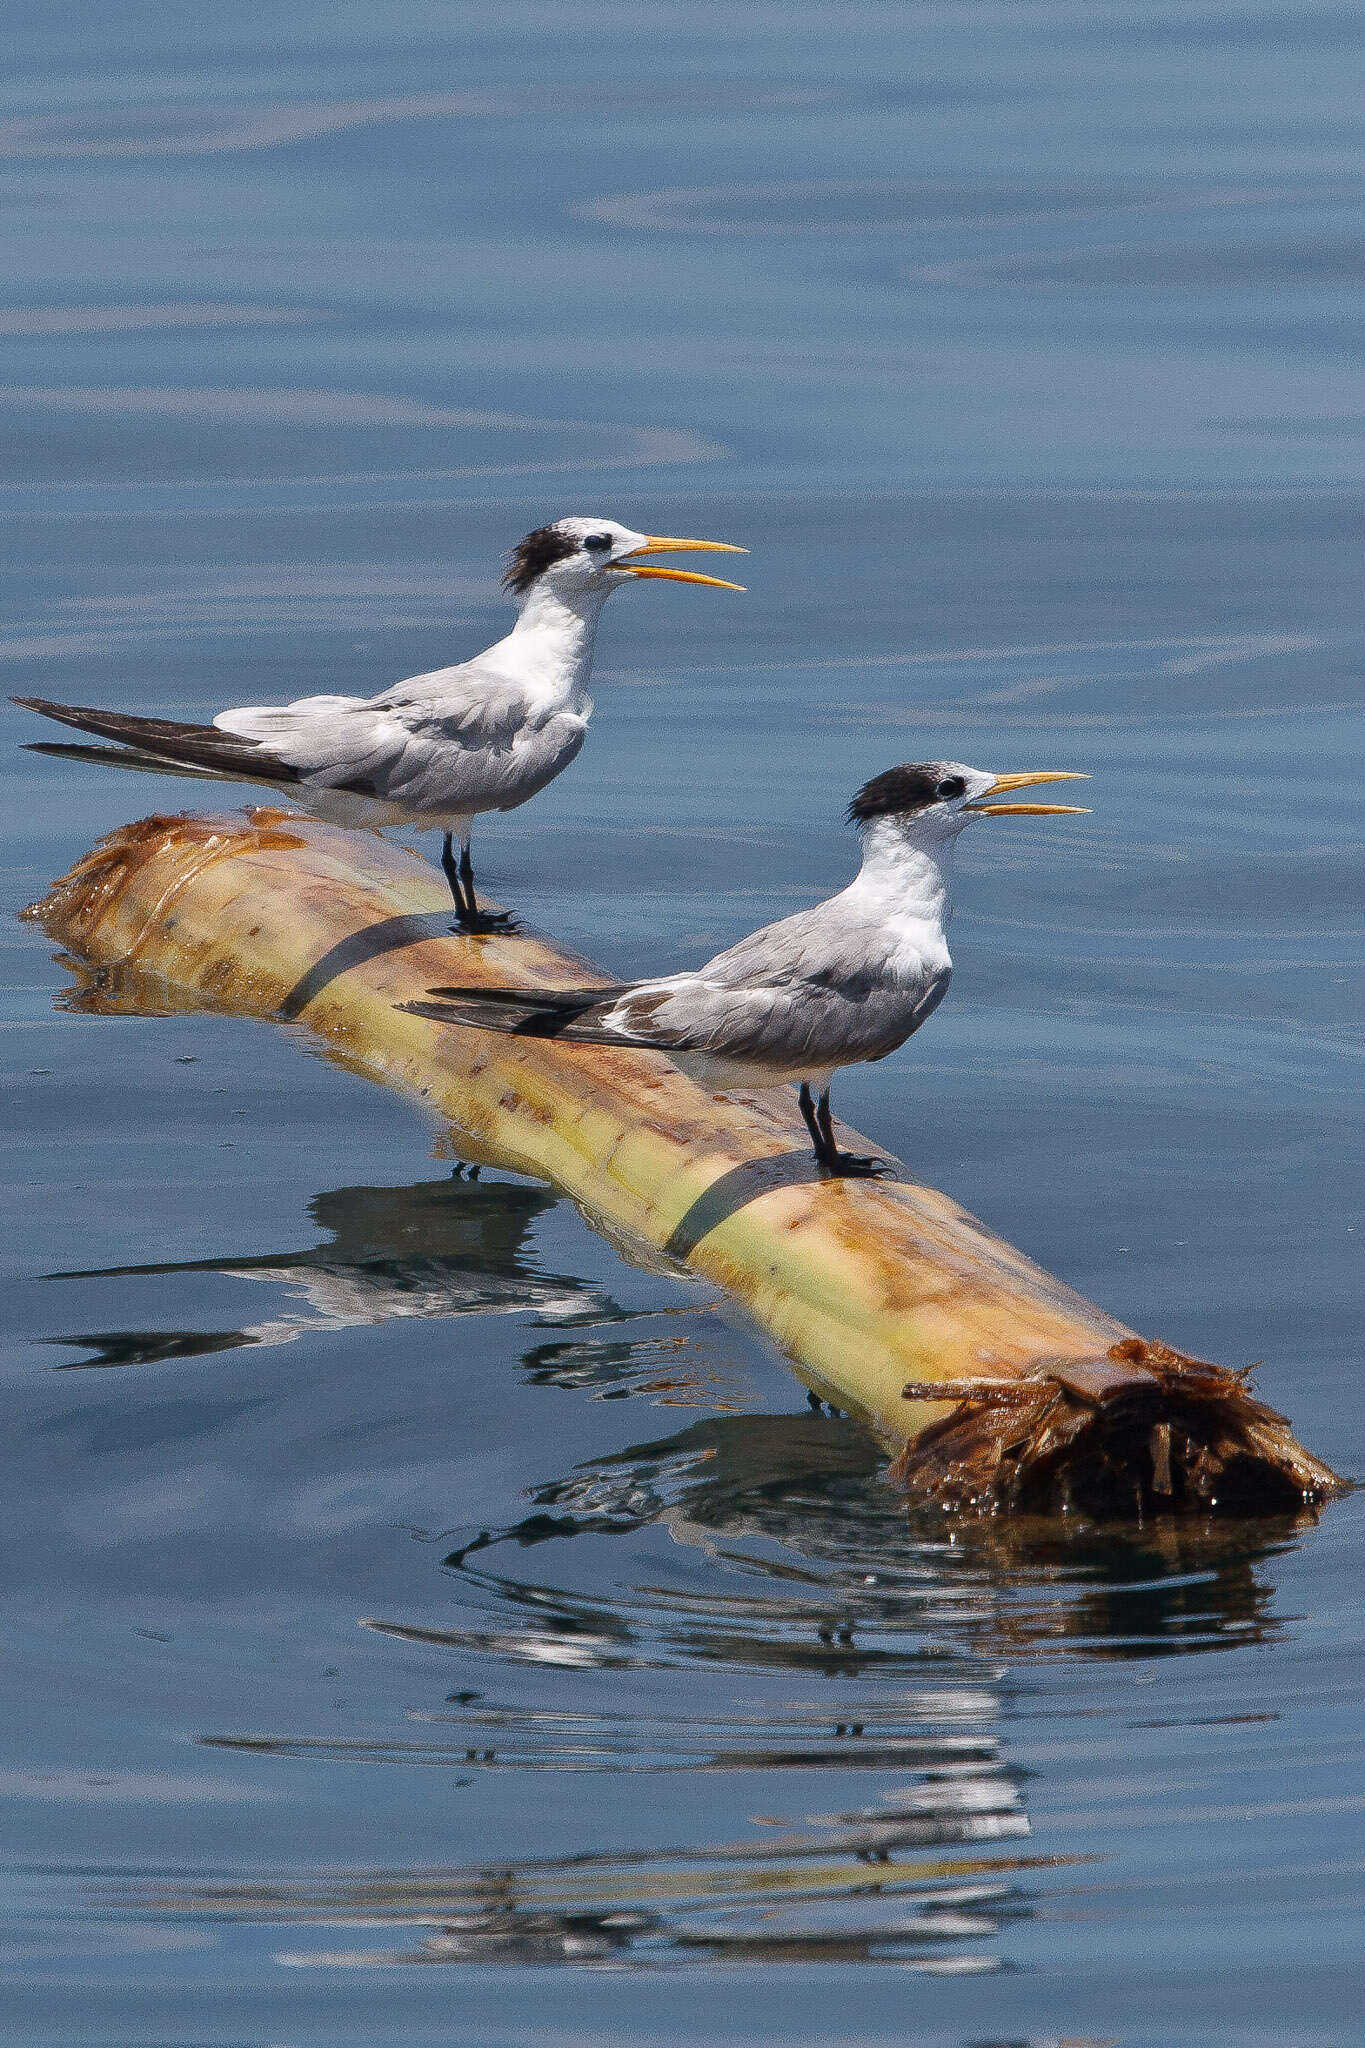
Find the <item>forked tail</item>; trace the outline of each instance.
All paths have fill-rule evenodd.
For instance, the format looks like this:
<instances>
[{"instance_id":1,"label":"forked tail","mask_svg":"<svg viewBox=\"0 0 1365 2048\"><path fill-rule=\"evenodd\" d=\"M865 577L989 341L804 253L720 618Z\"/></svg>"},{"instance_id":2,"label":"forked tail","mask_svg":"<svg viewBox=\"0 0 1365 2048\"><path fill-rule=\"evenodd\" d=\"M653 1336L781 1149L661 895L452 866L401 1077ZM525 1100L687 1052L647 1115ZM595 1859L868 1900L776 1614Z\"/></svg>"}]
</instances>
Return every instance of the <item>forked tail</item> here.
<instances>
[{"instance_id":1,"label":"forked tail","mask_svg":"<svg viewBox=\"0 0 1365 2048\"><path fill-rule=\"evenodd\" d=\"M557 1039L578 1043L648 1046L649 1042L616 1030L603 1030L601 1020L628 991L629 984L585 989L541 990L500 987L461 987L433 988L428 994L441 1000L412 1002L395 1006L404 1011L436 1021L496 1031L504 1034Z\"/></svg>"},{"instance_id":2,"label":"forked tail","mask_svg":"<svg viewBox=\"0 0 1365 2048\"><path fill-rule=\"evenodd\" d=\"M11 701L62 723L120 743L112 747L93 747L45 742L29 743L29 750L106 765L217 780L247 780L281 786L299 782L298 770L278 760L256 742L214 727L142 717L94 707L70 706L32 697L15 697Z\"/></svg>"}]
</instances>

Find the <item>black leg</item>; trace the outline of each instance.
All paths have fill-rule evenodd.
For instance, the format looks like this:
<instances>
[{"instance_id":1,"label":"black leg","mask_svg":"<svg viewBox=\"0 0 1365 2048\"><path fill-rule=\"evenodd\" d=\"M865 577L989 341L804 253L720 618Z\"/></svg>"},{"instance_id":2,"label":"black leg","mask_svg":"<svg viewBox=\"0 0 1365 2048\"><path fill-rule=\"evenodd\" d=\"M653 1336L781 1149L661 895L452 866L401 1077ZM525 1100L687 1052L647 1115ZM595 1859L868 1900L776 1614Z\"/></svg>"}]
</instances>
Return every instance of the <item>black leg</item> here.
<instances>
[{"instance_id":1,"label":"black leg","mask_svg":"<svg viewBox=\"0 0 1365 2048\"><path fill-rule=\"evenodd\" d=\"M455 932L463 934L516 931L519 927L516 920L508 913L487 913L479 910L475 894L469 846L464 843L458 862L454 853L453 835L447 832L443 837L441 864L451 890L456 915Z\"/></svg>"},{"instance_id":2,"label":"black leg","mask_svg":"<svg viewBox=\"0 0 1365 2048\"><path fill-rule=\"evenodd\" d=\"M461 886L460 871L454 855L453 838L449 832L443 836L441 864L451 891L457 918L457 929L463 927L468 915L466 903Z\"/></svg>"},{"instance_id":3,"label":"black leg","mask_svg":"<svg viewBox=\"0 0 1365 2048\"><path fill-rule=\"evenodd\" d=\"M873 1177L893 1171L887 1162L874 1155L855 1155L839 1149L833 1130L829 1089L823 1091L817 1104L812 1105L808 1086L801 1084L802 1111L815 1143L816 1155L823 1172L829 1177Z\"/></svg>"},{"instance_id":4,"label":"black leg","mask_svg":"<svg viewBox=\"0 0 1365 2048\"><path fill-rule=\"evenodd\" d=\"M475 892L470 849L467 841L462 847L458 867L454 859L451 835L446 835L443 849L442 864L455 896L457 921L456 930L468 934L517 931L520 927L516 919L508 912L488 913L479 909Z\"/></svg>"},{"instance_id":5,"label":"black leg","mask_svg":"<svg viewBox=\"0 0 1365 2048\"><path fill-rule=\"evenodd\" d=\"M800 1110L811 1138L817 1162L823 1168L827 1169L830 1163L826 1139L819 1125L814 1101L808 1084L803 1081L799 1085L798 1098Z\"/></svg>"}]
</instances>

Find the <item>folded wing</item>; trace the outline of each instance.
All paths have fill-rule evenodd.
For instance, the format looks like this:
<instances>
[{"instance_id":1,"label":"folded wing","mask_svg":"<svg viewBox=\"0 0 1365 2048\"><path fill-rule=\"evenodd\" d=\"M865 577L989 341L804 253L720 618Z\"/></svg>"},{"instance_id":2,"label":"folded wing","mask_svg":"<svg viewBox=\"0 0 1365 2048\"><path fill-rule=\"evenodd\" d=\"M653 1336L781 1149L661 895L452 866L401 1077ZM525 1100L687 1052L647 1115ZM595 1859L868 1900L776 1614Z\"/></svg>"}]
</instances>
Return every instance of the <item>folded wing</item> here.
<instances>
[{"instance_id":1,"label":"folded wing","mask_svg":"<svg viewBox=\"0 0 1365 2048\"><path fill-rule=\"evenodd\" d=\"M563 712L540 719L523 686L473 662L411 679L370 700L317 695L283 707L246 707L219 714L215 726L261 744L311 786L371 794L415 812L452 815L522 802L571 759L581 743L587 720Z\"/></svg>"},{"instance_id":2,"label":"folded wing","mask_svg":"<svg viewBox=\"0 0 1365 2048\"><path fill-rule=\"evenodd\" d=\"M728 988L699 976L679 976L622 988L543 991L510 988L440 987L429 990L430 999L400 1007L436 1021L524 1036L748 1061L759 1067L834 1066L881 1058L901 1044L935 1008L947 989L947 969L916 991L899 988L836 988L797 977L780 987Z\"/></svg>"}]
</instances>

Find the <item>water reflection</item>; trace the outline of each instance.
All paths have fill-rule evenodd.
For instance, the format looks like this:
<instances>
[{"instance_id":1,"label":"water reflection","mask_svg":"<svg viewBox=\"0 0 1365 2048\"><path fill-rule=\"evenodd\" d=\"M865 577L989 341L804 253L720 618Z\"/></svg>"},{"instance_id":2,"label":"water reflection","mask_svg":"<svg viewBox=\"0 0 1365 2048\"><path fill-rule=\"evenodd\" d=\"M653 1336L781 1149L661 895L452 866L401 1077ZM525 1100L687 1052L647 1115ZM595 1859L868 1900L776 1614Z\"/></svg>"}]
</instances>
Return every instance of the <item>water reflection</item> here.
<instances>
[{"instance_id":1,"label":"water reflection","mask_svg":"<svg viewBox=\"0 0 1365 2048\"><path fill-rule=\"evenodd\" d=\"M449 1653L460 1687L408 1713L410 1732L401 1741L223 1733L204 1737L210 1746L298 1761L451 1768L460 1784L486 1772L596 1773L700 1782L713 1774L777 1773L805 1818L753 1812L740 1839L509 1861L435 1875L395 1874L350 1886L225 1888L174 1901L177 1911L330 1924L386 1922L422 1930L415 1944L290 1950L293 1964L528 1962L643 1966L713 1960L889 1962L934 1971L987 1971L999 1966L991 1944L1005 1920L1033 1910L1019 1874L1045 1860L999 1849L1029 1836L1018 1776L1000 1750L1001 1672L933 1639L955 1598L930 1550L908 1538L903 1513L877 1479L877 1449L847 1425L805 1415L706 1419L670 1437L591 1461L533 1491L530 1513L501 1529L474 1532L442 1562L468 1620L442 1627L376 1617L367 1626L393 1640ZM562 1538L644 1537L648 1572L622 1584L592 1541L563 1552ZM566 1670L633 1672L632 1693L563 1691ZM563 1564L567 1554L575 1584L532 1578L514 1559ZM696 1674L687 1699L648 1675L686 1665ZM701 1580L690 1566L699 1546L712 1561Z\"/></svg>"},{"instance_id":2,"label":"water reflection","mask_svg":"<svg viewBox=\"0 0 1365 2048\"><path fill-rule=\"evenodd\" d=\"M1280 1627L1260 1564L1290 1546L1302 1522L1290 1516L1231 1526L1199 1521L1104 1528L1062 1518L961 1519L908 1513L903 1498L883 1482L876 1446L851 1423L802 1414L713 1416L669 1437L586 1462L532 1490L532 1511L500 1531L478 1530L444 1558L478 1619L432 1629L377 1619L369 1624L386 1632L528 1663L630 1668L724 1665L802 1670L833 1678L919 1673L926 1658L1064 1649L1109 1657L1231 1647L1268 1640ZM499 1570L499 1559L577 1538L631 1535L651 1523L724 1568L701 1592L690 1575L681 1590L657 1579L602 1595Z\"/></svg>"},{"instance_id":3,"label":"water reflection","mask_svg":"<svg viewBox=\"0 0 1365 2048\"><path fill-rule=\"evenodd\" d=\"M252 303L175 301L159 304L30 305L0 308L0 336L101 335L167 329L225 328L264 325L288 325L324 319L328 316L315 310Z\"/></svg>"},{"instance_id":4,"label":"water reflection","mask_svg":"<svg viewBox=\"0 0 1365 2048\"><path fill-rule=\"evenodd\" d=\"M559 1327L620 1321L625 1315L604 1291L570 1275L541 1270L532 1239L535 1221L555 1206L555 1196L540 1188L512 1182L460 1177L394 1188L355 1186L318 1194L309 1205L309 1215L332 1236L317 1247L274 1254L107 1268L94 1272L52 1274L54 1280L105 1279L203 1273L274 1283L299 1300L300 1307L231 1332L144 1331L75 1333L49 1341L90 1347L94 1355L72 1366L110 1366L182 1358L244 1345L279 1345L312 1331L378 1324L396 1318L528 1313L538 1322Z\"/></svg>"},{"instance_id":5,"label":"water reflection","mask_svg":"<svg viewBox=\"0 0 1365 2048\"><path fill-rule=\"evenodd\" d=\"M1291 236L1267 229L1261 235L1215 240L1206 233L1189 242L1138 241L1067 251L952 260L916 265L908 274L908 281L957 288L1010 286L1040 290L1049 288L1235 290L1271 283L1279 289L1356 285L1365 273L1365 244L1357 234Z\"/></svg>"},{"instance_id":6,"label":"water reflection","mask_svg":"<svg viewBox=\"0 0 1365 2048\"><path fill-rule=\"evenodd\" d=\"M449 1769L460 1786L491 1772L595 1774L697 1784L719 1772L736 1780L747 1827L735 1840L484 1862L459 1870L375 1873L357 1882L221 1885L159 1902L175 1912L338 1929L359 1922L409 1931L408 1941L290 1948L280 1959L307 1968L474 1961L644 1967L730 1959L885 1963L948 1974L996 1970L1001 1931L1037 1910L1029 1873L1072 1861L1008 1849L1030 1837L1025 1776L1008 1756L1007 1727L1015 1686L998 1653L1134 1656L1262 1641L1276 1629L1261 1563L1293 1540L1292 1524L1074 1531L1061 1522L948 1527L928 1516L915 1523L879 1477L876 1450L850 1424L809 1414L704 1418L676 1434L587 1461L532 1490L528 1513L500 1528L474 1531L441 1559L460 1612L446 1623L372 1617L365 1626L397 1642L448 1655L455 1690L409 1709L402 1738L216 1732L206 1745L293 1763ZM568 1672L619 1673L613 1686L585 1694ZM748 1810L754 1798L798 1806L797 1815ZM684 1700L672 1673L690 1673Z\"/></svg>"},{"instance_id":7,"label":"water reflection","mask_svg":"<svg viewBox=\"0 0 1365 2048\"><path fill-rule=\"evenodd\" d=\"M940 1974L978 1973L1000 1968L999 1958L980 1945L1034 1910L1035 1893L1022 1874L1073 1860L1019 1856L885 1860L842 1853L836 1844L795 1859L785 1845L724 1847L709 1851L531 1860L515 1865L414 1873L375 1872L351 1883L227 1884L137 1900L136 1911L280 1926L304 1924L333 1930L362 1923L371 1939L363 1946L285 1950L278 1962L314 1968L451 1963L664 1966L719 1961L894 1963ZM406 1946L375 1945L373 1929L411 1929L418 1939Z\"/></svg>"},{"instance_id":8,"label":"water reflection","mask_svg":"<svg viewBox=\"0 0 1365 2048\"><path fill-rule=\"evenodd\" d=\"M658 232L737 235L833 235L924 232L937 230L1032 229L1111 216L1121 219L1254 213L1273 208L1315 208L1354 200L1355 185L1332 180L1252 180L1225 184L1205 179L1144 181L1086 179L1070 182L1019 175L999 181L888 179L791 180L674 188L598 198L576 209L586 218L612 226Z\"/></svg>"},{"instance_id":9,"label":"water reflection","mask_svg":"<svg viewBox=\"0 0 1365 2048\"><path fill-rule=\"evenodd\" d=\"M444 1708L411 1711L409 1719L437 1731L429 1737L394 1740L228 1735L204 1736L205 1746L276 1756L485 1769L652 1774L700 1771L902 1770L992 1774L999 1770L999 1738L992 1724L1000 1703L989 1684L960 1682L861 1701L853 1718L839 1721L818 1698L760 1712L697 1713L655 1712L644 1723L636 1712L490 1703L467 1688L450 1695ZM977 1800L972 1832L998 1834L1027 1832L1012 1784L993 1785L989 1802ZM916 1824L925 1825L930 1803L926 1798ZM989 1812L994 1824L983 1830L981 1813ZM942 1811L933 1823L944 1840ZM954 1795L959 1821L963 1801Z\"/></svg>"},{"instance_id":10,"label":"water reflection","mask_svg":"<svg viewBox=\"0 0 1365 2048\"><path fill-rule=\"evenodd\" d=\"M748 113L758 106L805 110L867 96L831 88L772 88L749 82L742 88L679 81L658 88L568 85L491 88L336 98L248 105L132 106L18 116L0 122L0 158L128 158L218 154L243 150L261 150L390 123L424 121L539 119L559 114L600 119L613 114L741 109Z\"/></svg>"},{"instance_id":11,"label":"water reflection","mask_svg":"<svg viewBox=\"0 0 1365 2048\"><path fill-rule=\"evenodd\" d=\"M725 452L718 443L698 433L661 426L558 419L445 406L399 396L329 390L217 387L0 385L0 415L7 421L0 456L0 481L28 486L41 482L251 481L288 475L334 481L343 475L437 477L532 474L593 467L626 468L711 461ZM149 441L145 421L155 419L158 430Z\"/></svg>"}]
</instances>

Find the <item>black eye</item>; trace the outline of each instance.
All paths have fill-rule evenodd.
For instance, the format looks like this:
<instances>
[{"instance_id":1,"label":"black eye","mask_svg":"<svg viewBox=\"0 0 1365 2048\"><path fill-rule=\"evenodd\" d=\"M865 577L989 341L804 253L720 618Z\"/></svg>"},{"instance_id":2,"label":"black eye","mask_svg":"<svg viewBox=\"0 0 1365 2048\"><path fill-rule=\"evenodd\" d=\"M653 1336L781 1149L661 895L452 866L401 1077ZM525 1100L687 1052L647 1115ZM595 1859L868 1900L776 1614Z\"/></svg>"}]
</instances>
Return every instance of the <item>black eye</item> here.
<instances>
[{"instance_id":1,"label":"black eye","mask_svg":"<svg viewBox=\"0 0 1365 2048\"><path fill-rule=\"evenodd\" d=\"M965 794L966 786L964 778L955 776L946 778L938 783L936 790L936 796L941 799L955 799Z\"/></svg>"},{"instance_id":2,"label":"black eye","mask_svg":"<svg viewBox=\"0 0 1365 2048\"><path fill-rule=\"evenodd\" d=\"M604 534L595 534L584 538L583 546L589 550L594 551L609 550L612 545L612 536Z\"/></svg>"}]
</instances>

